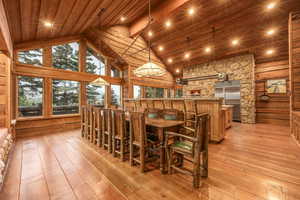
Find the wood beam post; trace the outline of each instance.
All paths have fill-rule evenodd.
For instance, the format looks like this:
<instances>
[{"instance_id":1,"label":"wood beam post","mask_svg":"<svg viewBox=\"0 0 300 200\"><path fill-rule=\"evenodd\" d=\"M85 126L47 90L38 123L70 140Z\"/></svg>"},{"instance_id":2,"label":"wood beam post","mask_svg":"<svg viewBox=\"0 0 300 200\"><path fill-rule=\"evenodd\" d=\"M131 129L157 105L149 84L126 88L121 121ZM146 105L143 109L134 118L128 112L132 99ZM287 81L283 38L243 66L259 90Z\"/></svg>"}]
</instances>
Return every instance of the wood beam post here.
<instances>
[{"instance_id":1,"label":"wood beam post","mask_svg":"<svg viewBox=\"0 0 300 200\"><path fill-rule=\"evenodd\" d=\"M172 12L180 7L189 1L191 0L166 0L158 6L153 10L151 14L154 21L159 21L163 20L169 16L171 12ZM147 27L148 23L148 14L145 14L144 16L132 23L132 24L129 29L130 29L130 36L134 36L138 34L144 30Z\"/></svg>"}]
</instances>

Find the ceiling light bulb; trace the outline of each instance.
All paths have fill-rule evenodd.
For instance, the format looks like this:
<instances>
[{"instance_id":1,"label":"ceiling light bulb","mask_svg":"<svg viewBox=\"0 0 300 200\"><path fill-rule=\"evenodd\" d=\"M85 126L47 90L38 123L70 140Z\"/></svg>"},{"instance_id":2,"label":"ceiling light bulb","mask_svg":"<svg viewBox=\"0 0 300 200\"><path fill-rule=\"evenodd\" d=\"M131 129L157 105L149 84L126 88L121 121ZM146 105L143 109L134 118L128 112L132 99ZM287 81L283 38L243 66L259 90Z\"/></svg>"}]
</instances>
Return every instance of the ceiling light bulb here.
<instances>
[{"instance_id":1,"label":"ceiling light bulb","mask_svg":"<svg viewBox=\"0 0 300 200\"><path fill-rule=\"evenodd\" d=\"M48 28L50 28L54 25L52 23L48 21L44 21L44 26Z\"/></svg>"},{"instance_id":2,"label":"ceiling light bulb","mask_svg":"<svg viewBox=\"0 0 300 200\"><path fill-rule=\"evenodd\" d=\"M231 42L233 46L235 46L239 44L239 40L235 39L233 40L231 41L233 42Z\"/></svg>"},{"instance_id":3,"label":"ceiling light bulb","mask_svg":"<svg viewBox=\"0 0 300 200\"><path fill-rule=\"evenodd\" d=\"M187 53L183 56L187 59L190 57L190 53Z\"/></svg>"},{"instance_id":4,"label":"ceiling light bulb","mask_svg":"<svg viewBox=\"0 0 300 200\"><path fill-rule=\"evenodd\" d=\"M120 19L122 23L123 22L127 19L126 18L122 16Z\"/></svg>"},{"instance_id":5,"label":"ceiling light bulb","mask_svg":"<svg viewBox=\"0 0 300 200\"><path fill-rule=\"evenodd\" d=\"M152 37L153 35L152 31L149 31L148 34L149 37Z\"/></svg>"},{"instance_id":6,"label":"ceiling light bulb","mask_svg":"<svg viewBox=\"0 0 300 200\"><path fill-rule=\"evenodd\" d=\"M267 35L269 35L269 36L274 34L275 32L275 30L273 29L271 29L267 31Z\"/></svg>"},{"instance_id":7,"label":"ceiling light bulb","mask_svg":"<svg viewBox=\"0 0 300 200\"><path fill-rule=\"evenodd\" d=\"M190 15L193 15L195 12L194 8L190 8L188 11L189 16Z\"/></svg>"},{"instance_id":8,"label":"ceiling light bulb","mask_svg":"<svg viewBox=\"0 0 300 200\"><path fill-rule=\"evenodd\" d=\"M173 61L172 57L171 59L170 57L168 60L168 63L172 63Z\"/></svg>"},{"instance_id":9,"label":"ceiling light bulb","mask_svg":"<svg viewBox=\"0 0 300 200\"><path fill-rule=\"evenodd\" d=\"M165 50L164 49L164 47L163 46L159 46L158 50L161 51Z\"/></svg>"},{"instance_id":10,"label":"ceiling light bulb","mask_svg":"<svg viewBox=\"0 0 300 200\"><path fill-rule=\"evenodd\" d=\"M165 24L166 26L168 29L171 25L171 21L168 20L168 22L167 20Z\"/></svg>"},{"instance_id":11,"label":"ceiling light bulb","mask_svg":"<svg viewBox=\"0 0 300 200\"><path fill-rule=\"evenodd\" d=\"M267 6L268 11L269 10L273 9L276 5L276 3L274 2L269 3Z\"/></svg>"},{"instance_id":12,"label":"ceiling light bulb","mask_svg":"<svg viewBox=\"0 0 300 200\"><path fill-rule=\"evenodd\" d=\"M178 69L176 69L176 73L179 73L181 71Z\"/></svg>"},{"instance_id":13,"label":"ceiling light bulb","mask_svg":"<svg viewBox=\"0 0 300 200\"><path fill-rule=\"evenodd\" d=\"M268 55L272 55L274 52L274 50L272 49L270 49L266 51L267 56Z\"/></svg>"},{"instance_id":14,"label":"ceiling light bulb","mask_svg":"<svg viewBox=\"0 0 300 200\"><path fill-rule=\"evenodd\" d=\"M206 47L205 50L206 54L207 53L211 52L211 48L210 47Z\"/></svg>"}]
</instances>

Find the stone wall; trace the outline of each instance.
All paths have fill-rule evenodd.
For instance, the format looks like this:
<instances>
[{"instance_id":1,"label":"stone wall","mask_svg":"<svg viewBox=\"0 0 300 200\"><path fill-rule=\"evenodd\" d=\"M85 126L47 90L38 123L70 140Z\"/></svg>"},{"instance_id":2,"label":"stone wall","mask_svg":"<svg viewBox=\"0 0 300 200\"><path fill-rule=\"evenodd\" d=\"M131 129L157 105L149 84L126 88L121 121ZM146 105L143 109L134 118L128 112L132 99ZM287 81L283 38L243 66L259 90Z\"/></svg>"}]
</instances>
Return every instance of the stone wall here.
<instances>
[{"instance_id":1,"label":"stone wall","mask_svg":"<svg viewBox=\"0 0 300 200\"><path fill-rule=\"evenodd\" d=\"M230 80L240 80L241 88L241 119L242 123L255 123L255 88L254 73L255 63L253 55L243 55L225 59L203 64L195 65L185 68L183 72L183 78L199 77L204 76L210 75L214 75L218 73L224 73L228 74ZM207 79L205 80L189 81L188 85L183 87L184 93L186 95L188 95L190 90L201 90L201 97L214 97L214 89L215 83L219 80L215 79Z\"/></svg>"}]
</instances>

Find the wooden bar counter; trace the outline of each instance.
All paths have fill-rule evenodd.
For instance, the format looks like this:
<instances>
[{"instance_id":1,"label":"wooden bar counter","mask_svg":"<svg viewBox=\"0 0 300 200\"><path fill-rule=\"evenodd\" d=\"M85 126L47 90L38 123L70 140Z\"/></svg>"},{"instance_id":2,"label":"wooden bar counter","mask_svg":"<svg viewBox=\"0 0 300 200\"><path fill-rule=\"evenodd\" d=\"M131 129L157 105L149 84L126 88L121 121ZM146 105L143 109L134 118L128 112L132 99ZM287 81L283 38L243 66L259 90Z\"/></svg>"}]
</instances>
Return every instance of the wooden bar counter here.
<instances>
[{"instance_id":1,"label":"wooden bar counter","mask_svg":"<svg viewBox=\"0 0 300 200\"><path fill-rule=\"evenodd\" d=\"M139 99L124 99L124 109L130 111L136 111L143 112L145 108L168 109L176 109L181 111L185 113L193 113L196 115L202 113L207 113L211 116L210 139L213 142L219 142L224 139L225 127L225 113L222 109L222 105L223 99L221 98L143 98Z\"/></svg>"}]
</instances>

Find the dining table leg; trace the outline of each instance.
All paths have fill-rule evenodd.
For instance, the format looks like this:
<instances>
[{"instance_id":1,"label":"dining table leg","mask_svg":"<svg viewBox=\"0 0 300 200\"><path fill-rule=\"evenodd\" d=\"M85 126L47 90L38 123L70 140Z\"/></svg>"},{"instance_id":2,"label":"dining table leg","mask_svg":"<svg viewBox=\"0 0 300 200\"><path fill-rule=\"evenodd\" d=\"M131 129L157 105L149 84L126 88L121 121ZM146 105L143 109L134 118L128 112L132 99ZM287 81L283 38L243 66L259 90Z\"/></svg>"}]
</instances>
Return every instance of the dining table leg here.
<instances>
[{"instance_id":1,"label":"dining table leg","mask_svg":"<svg viewBox=\"0 0 300 200\"><path fill-rule=\"evenodd\" d=\"M164 133L164 129L162 128L158 128L158 133L160 144L160 170L162 174L165 174L166 173L166 169L165 164L166 164L165 153L165 146L164 144L165 140Z\"/></svg>"}]
</instances>

